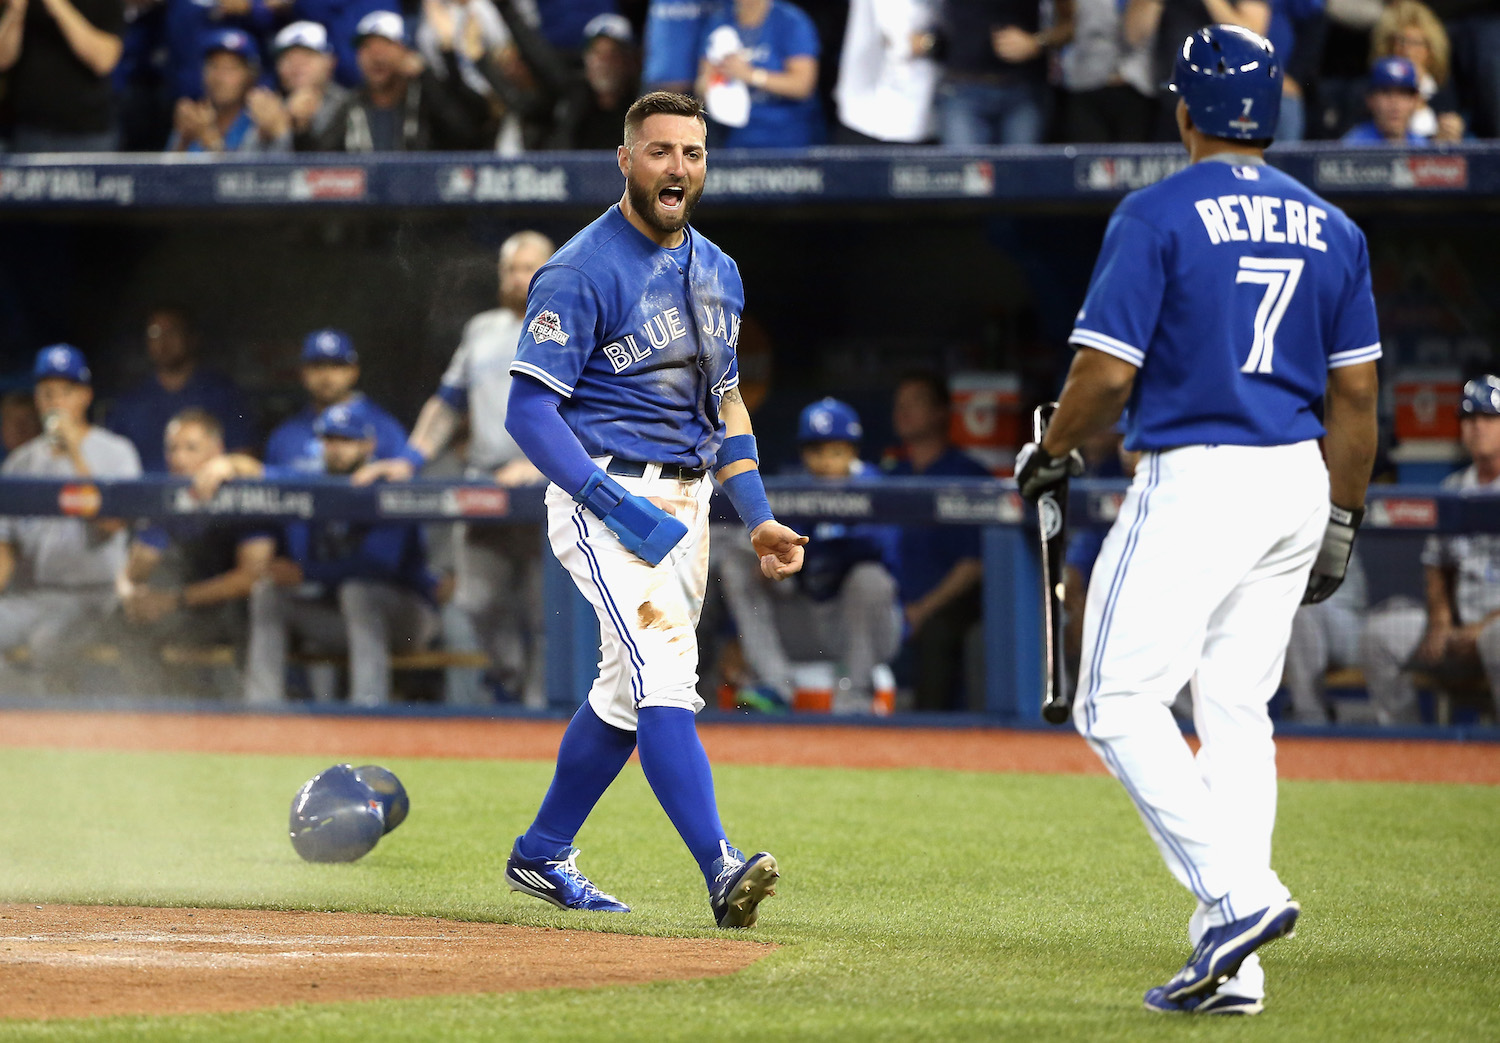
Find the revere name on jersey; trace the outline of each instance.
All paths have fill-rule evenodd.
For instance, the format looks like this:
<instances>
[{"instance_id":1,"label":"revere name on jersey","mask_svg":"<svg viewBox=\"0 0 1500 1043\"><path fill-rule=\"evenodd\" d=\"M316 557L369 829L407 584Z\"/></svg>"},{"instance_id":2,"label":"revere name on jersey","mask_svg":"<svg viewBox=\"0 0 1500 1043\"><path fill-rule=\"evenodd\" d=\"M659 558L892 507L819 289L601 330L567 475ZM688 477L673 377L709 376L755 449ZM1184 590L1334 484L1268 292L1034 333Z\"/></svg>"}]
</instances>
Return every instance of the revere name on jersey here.
<instances>
[{"instance_id":1,"label":"revere name on jersey","mask_svg":"<svg viewBox=\"0 0 1500 1043\"><path fill-rule=\"evenodd\" d=\"M1072 344L1105 352L1139 367L1128 408L1127 449L1156 450L1200 444L1285 445L1322 437L1324 430L1314 410L1325 391L1328 369L1375 361L1382 355L1364 235L1345 214L1282 172L1260 163L1232 164L1211 159L1197 163L1123 200L1109 223L1087 295L1070 338Z\"/></svg>"},{"instance_id":2,"label":"revere name on jersey","mask_svg":"<svg viewBox=\"0 0 1500 1043\"><path fill-rule=\"evenodd\" d=\"M724 438L719 408L722 395L739 384L736 348L745 296L736 263L705 237L688 227L679 250L662 249L634 227L615 205L565 244L532 280L517 356L509 371L540 381L565 397L559 412L589 454L707 468Z\"/></svg>"}]
</instances>

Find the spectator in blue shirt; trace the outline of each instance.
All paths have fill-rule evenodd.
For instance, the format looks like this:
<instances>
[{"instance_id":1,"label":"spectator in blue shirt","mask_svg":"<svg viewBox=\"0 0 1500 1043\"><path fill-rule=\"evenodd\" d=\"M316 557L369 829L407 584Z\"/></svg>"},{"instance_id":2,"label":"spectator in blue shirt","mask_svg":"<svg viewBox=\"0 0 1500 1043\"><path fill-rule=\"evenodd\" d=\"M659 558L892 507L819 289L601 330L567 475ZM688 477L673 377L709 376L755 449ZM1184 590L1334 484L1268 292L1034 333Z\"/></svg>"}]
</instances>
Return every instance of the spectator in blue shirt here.
<instances>
[{"instance_id":1,"label":"spectator in blue shirt","mask_svg":"<svg viewBox=\"0 0 1500 1043\"><path fill-rule=\"evenodd\" d=\"M915 694L914 708L923 711L962 709L964 649L969 630L981 620L981 549L977 528L946 526L906 526L899 542L897 579L908 635L897 679L904 673ZM935 373L913 372L899 382L894 395L893 426L902 446L883 463L891 476L954 477L988 477L985 468L950 443L951 399L946 381Z\"/></svg>"},{"instance_id":2,"label":"spectator in blue shirt","mask_svg":"<svg viewBox=\"0 0 1500 1043\"><path fill-rule=\"evenodd\" d=\"M277 118L282 109L278 97L266 88L255 85L261 71L258 46L253 38L241 29L212 30L204 40L202 73L203 101L179 98L174 114L174 130L167 144L167 151L264 153L292 151L292 136L284 121Z\"/></svg>"},{"instance_id":3,"label":"spectator in blue shirt","mask_svg":"<svg viewBox=\"0 0 1500 1043\"><path fill-rule=\"evenodd\" d=\"M227 445L233 450L246 450L256 442L255 425L249 400L240 387L226 374L200 363L198 334L188 313L176 305L162 305L148 313L145 331L146 348L153 372L136 387L116 398L107 416L106 427L134 443L145 473L164 473L168 471L163 438L170 418L189 408L198 408L209 414L221 425Z\"/></svg>"},{"instance_id":4,"label":"spectator in blue shirt","mask_svg":"<svg viewBox=\"0 0 1500 1043\"><path fill-rule=\"evenodd\" d=\"M820 144L826 139L823 112L816 96L819 68L820 43L812 20L801 9L783 0L736 0L706 20L696 92L705 99L710 115L725 124L724 147L796 147ZM727 85L748 89L749 110L741 125L728 125L729 116L715 110L712 91Z\"/></svg>"},{"instance_id":5,"label":"spectator in blue shirt","mask_svg":"<svg viewBox=\"0 0 1500 1043\"><path fill-rule=\"evenodd\" d=\"M360 375L358 356L348 335L341 330L321 329L309 333L303 341L301 378L309 397L308 405L275 428L267 442L265 464L280 474L318 474L324 472L323 443L314 430L318 415L333 405L359 403L367 410L375 432L375 459L386 459L398 456L405 447L407 434L400 422L355 389Z\"/></svg>"},{"instance_id":6,"label":"spectator in blue shirt","mask_svg":"<svg viewBox=\"0 0 1500 1043\"><path fill-rule=\"evenodd\" d=\"M208 40L219 31L240 30L251 38L264 37L272 27L275 16L272 4L263 0L162 0L165 10L162 34L165 47L165 72L170 97L174 102L180 98L197 99L203 92L202 73Z\"/></svg>"},{"instance_id":7,"label":"spectator in blue shirt","mask_svg":"<svg viewBox=\"0 0 1500 1043\"><path fill-rule=\"evenodd\" d=\"M679 93L690 93L696 80L705 23L721 0L650 0L643 35L642 92L664 90Z\"/></svg>"},{"instance_id":8,"label":"spectator in blue shirt","mask_svg":"<svg viewBox=\"0 0 1500 1043\"><path fill-rule=\"evenodd\" d=\"M1416 69L1409 60L1399 57L1386 57L1376 61L1372 67L1366 101L1373 119L1352 127L1341 139L1345 144L1420 147L1430 144L1430 138L1418 135L1410 129L1412 116L1422 103Z\"/></svg>"}]
</instances>

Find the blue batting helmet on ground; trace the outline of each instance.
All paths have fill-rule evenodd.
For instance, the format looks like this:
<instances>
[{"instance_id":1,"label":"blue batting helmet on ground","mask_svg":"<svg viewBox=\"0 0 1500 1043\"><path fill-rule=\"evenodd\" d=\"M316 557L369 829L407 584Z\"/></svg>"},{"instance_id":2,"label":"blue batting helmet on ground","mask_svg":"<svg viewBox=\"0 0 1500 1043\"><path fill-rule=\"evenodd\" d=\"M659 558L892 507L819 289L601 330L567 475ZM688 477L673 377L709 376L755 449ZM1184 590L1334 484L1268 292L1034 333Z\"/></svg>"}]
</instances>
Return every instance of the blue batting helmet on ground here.
<instances>
[{"instance_id":1,"label":"blue batting helmet on ground","mask_svg":"<svg viewBox=\"0 0 1500 1043\"><path fill-rule=\"evenodd\" d=\"M1493 375L1486 375L1468 381L1464 386L1459 411L1461 416L1488 415L1500 415L1500 378Z\"/></svg>"},{"instance_id":2,"label":"blue batting helmet on ground","mask_svg":"<svg viewBox=\"0 0 1500 1043\"><path fill-rule=\"evenodd\" d=\"M1282 88L1282 66L1269 40L1240 26L1220 24L1199 29L1185 39L1175 61L1173 78L1167 89L1183 97L1195 128L1211 136L1236 140L1271 139L1279 116Z\"/></svg>"},{"instance_id":3,"label":"blue batting helmet on ground","mask_svg":"<svg viewBox=\"0 0 1500 1043\"><path fill-rule=\"evenodd\" d=\"M356 860L373 849L385 830L385 808L377 794L357 776L354 768L345 763L329 768L315 776L301 787L290 805L290 836L293 847L304 860L315 862L348 862Z\"/></svg>"},{"instance_id":4,"label":"blue batting helmet on ground","mask_svg":"<svg viewBox=\"0 0 1500 1043\"><path fill-rule=\"evenodd\" d=\"M853 407L842 401L831 397L826 397L805 407L800 416L797 435L799 443L837 441L860 442L864 431L858 416Z\"/></svg>"},{"instance_id":5,"label":"blue batting helmet on ground","mask_svg":"<svg viewBox=\"0 0 1500 1043\"><path fill-rule=\"evenodd\" d=\"M365 765L354 769L355 777L372 791L382 805L384 821L383 833L389 833L404 821L409 811L409 798L400 780L389 770L377 765Z\"/></svg>"}]
</instances>

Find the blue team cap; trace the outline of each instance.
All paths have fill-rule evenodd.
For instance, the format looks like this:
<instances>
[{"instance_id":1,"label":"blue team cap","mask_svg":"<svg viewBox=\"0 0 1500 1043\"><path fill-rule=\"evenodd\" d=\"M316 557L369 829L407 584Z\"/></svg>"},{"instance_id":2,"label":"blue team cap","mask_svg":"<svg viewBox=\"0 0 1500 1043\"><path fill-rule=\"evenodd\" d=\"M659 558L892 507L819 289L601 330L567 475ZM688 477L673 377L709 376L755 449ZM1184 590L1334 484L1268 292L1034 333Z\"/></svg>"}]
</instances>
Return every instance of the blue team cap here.
<instances>
[{"instance_id":1,"label":"blue team cap","mask_svg":"<svg viewBox=\"0 0 1500 1043\"><path fill-rule=\"evenodd\" d=\"M59 343L41 349L36 357L33 369L33 378L38 381L50 378L61 378L86 386L91 385L91 373L85 357L79 349L66 343Z\"/></svg>"},{"instance_id":2,"label":"blue team cap","mask_svg":"<svg viewBox=\"0 0 1500 1043\"><path fill-rule=\"evenodd\" d=\"M353 439L373 439L375 435L374 417L368 399L357 397L349 401L330 406L321 412L314 422L313 431L319 437L331 437Z\"/></svg>"},{"instance_id":3,"label":"blue team cap","mask_svg":"<svg viewBox=\"0 0 1500 1043\"><path fill-rule=\"evenodd\" d=\"M805 407L800 416L798 427L798 443L841 441L857 443L862 439L863 429L857 413L849 404L831 397L826 397Z\"/></svg>"},{"instance_id":4,"label":"blue team cap","mask_svg":"<svg viewBox=\"0 0 1500 1043\"><path fill-rule=\"evenodd\" d=\"M249 34L240 29L214 29L203 36L203 53L205 58L214 53L220 52L234 54L253 66L259 66L259 53L255 42Z\"/></svg>"},{"instance_id":5,"label":"blue team cap","mask_svg":"<svg viewBox=\"0 0 1500 1043\"><path fill-rule=\"evenodd\" d=\"M1459 409L1460 416L1487 415L1500 415L1500 378L1493 375L1486 375L1469 381L1464 385L1462 398Z\"/></svg>"},{"instance_id":6,"label":"blue team cap","mask_svg":"<svg viewBox=\"0 0 1500 1043\"><path fill-rule=\"evenodd\" d=\"M402 16L391 11L377 10L367 14L357 23L354 38L356 44L368 37L381 37L403 45L406 45L406 26Z\"/></svg>"},{"instance_id":7,"label":"blue team cap","mask_svg":"<svg viewBox=\"0 0 1500 1043\"><path fill-rule=\"evenodd\" d=\"M348 334L341 330L330 328L310 332L304 340L301 359L303 363L331 363L353 365L358 364L358 357Z\"/></svg>"},{"instance_id":8,"label":"blue team cap","mask_svg":"<svg viewBox=\"0 0 1500 1043\"><path fill-rule=\"evenodd\" d=\"M1406 58L1392 56L1377 60L1371 68L1369 86L1371 90L1386 89L1399 89L1414 92L1419 90L1418 77L1414 64Z\"/></svg>"}]
</instances>

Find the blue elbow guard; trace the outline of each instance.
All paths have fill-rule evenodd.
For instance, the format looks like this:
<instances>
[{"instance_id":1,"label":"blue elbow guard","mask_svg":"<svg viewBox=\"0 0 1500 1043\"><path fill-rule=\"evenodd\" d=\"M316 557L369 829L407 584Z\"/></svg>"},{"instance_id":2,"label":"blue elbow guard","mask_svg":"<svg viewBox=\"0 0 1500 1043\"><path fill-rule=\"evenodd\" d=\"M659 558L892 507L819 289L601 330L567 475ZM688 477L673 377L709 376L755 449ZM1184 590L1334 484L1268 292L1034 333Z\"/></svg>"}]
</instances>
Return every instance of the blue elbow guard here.
<instances>
[{"instance_id":1,"label":"blue elbow guard","mask_svg":"<svg viewBox=\"0 0 1500 1043\"><path fill-rule=\"evenodd\" d=\"M615 481L599 471L595 471L574 498L602 520L619 538L625 548L654 566L660 563L687 534L687 526L643 497L629 493Z\"/></svg>"}]
</instances>

